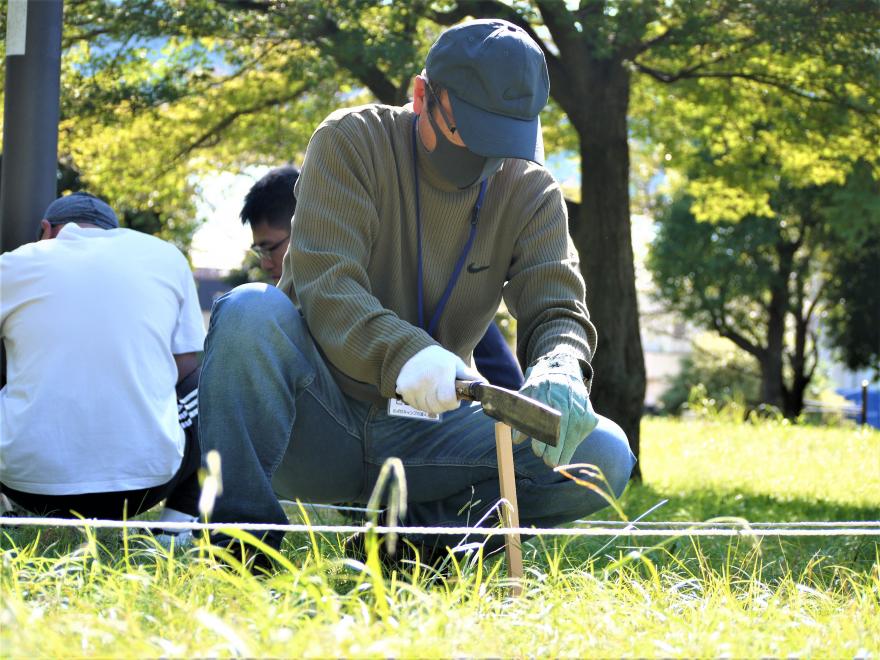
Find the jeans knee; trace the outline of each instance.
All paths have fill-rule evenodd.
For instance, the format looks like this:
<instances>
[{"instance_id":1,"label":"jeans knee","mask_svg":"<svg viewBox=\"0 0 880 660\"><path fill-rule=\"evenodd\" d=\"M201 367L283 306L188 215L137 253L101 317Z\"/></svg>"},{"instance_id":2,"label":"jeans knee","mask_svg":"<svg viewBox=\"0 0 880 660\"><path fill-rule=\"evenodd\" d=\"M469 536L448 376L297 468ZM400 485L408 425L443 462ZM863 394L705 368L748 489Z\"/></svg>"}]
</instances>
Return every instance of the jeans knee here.
<instances>
[{"instance_id":1,"label":"jeans knee","mask_svg":"<svg viewBox=\"0 0 880 660\"><path fill-rule=\"evenodd\" d=\"M620 496L628 483L632 470L635 464L635 458L630 449L626 435L619 425L607 418L600 416L598 425L583 442L575 456L576 461L596 465L601 471L616 498Z\"/></svg>"},{"instance_id":2,"label":"jeans knee","mask_svg":"<svg viewBox=\"0 0 880 660\"><path fill-rule=\"evenodd\" d=\"M261 283L248 283L237 287L218 298L212 306L210 330L229 332L252 326L255 320L278 315L294 310L293 305L286 295L273 286Z\"/></svg>"},{"instance_id":3,"label":"jeans knee","mask_svg":"<svg viewBox=\"0 0 880 660\"><path fill-rule=\"evenodd\" d=\"M212 308L206 351L214 344L228 345L230 349L229 353L247 353L240 350L244 346L254 347L262 340L271 338L271 328L281 329L286 333L297 334L298 327L303 325L300 314L288 297L274 286L260 283L250 283L236 287L216 300Z\"/></svg>"}]
</instances>

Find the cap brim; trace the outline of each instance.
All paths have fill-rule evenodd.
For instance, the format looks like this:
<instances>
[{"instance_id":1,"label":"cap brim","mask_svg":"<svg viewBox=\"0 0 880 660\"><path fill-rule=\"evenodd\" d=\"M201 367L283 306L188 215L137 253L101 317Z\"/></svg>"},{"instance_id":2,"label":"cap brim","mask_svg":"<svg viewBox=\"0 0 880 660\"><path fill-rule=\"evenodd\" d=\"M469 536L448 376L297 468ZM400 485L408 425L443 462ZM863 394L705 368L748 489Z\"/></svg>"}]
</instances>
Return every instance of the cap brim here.
<instances>
[{"instance_id":1,"label":"cap brim","mask_svg":"<svg viewBox=\"0 0 880 660\"><path fill-rule=\"evenodd\" d=\"M449 96L455 123L466 146L475 153L489 157L525 159L543 165L544 157L543 141L539 116L529 120L517 119L483 110L461 99L450 91Z\"/></svg>"}]
</instances>

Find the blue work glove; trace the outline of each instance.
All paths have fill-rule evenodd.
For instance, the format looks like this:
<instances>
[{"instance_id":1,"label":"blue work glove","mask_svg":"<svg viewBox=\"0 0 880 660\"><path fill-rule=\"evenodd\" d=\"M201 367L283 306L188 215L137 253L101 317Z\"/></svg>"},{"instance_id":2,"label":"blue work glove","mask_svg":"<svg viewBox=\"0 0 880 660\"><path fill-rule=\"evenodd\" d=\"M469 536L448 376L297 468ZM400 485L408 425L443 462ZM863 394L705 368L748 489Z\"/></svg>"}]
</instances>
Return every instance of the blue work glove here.
<instances>
[{"instance_id":1,"label":"blue work glove","mask_svg":"<svg viewBox=\"0 0 880 660\"><path fill-rule=\"evenodd\" d=\"M545 356L540 359L526 371L524 384L520 392L548 405L561 413L559 441L556 448L533 439L531 444L533 452L550 467L569 464L576 449L598 423L598 419L591 405L579 362L574 356L562 353ZM514 443L520 443L528 437L514 429L512 436Z\"/></svg>"}]
</instances>

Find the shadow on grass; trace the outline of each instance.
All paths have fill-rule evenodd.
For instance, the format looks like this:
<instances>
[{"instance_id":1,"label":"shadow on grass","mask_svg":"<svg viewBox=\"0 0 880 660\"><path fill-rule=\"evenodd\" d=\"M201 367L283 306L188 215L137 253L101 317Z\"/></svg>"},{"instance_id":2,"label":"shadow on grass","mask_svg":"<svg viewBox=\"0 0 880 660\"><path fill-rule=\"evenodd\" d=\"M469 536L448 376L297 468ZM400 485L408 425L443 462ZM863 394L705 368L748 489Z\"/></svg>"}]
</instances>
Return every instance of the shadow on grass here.
<instances>
[{"instance_id":1,"label":"shadow on grass","mask_svg":"<svg viewBox=\"0 0 880 660\"><path fill-rule=\"evenodd\" d=\"M880 557L880 536L809 537L765 537L761 539L744 537L680 537L667 542L662 549L651 550L664 542L662 538L621 536L605 549L608 538L582 538L568 544L565 551L573 558L603 562L615 560L629 551L650 552L651 559L660 565L668 563L704 561L717 570L749 564L760 566L766 578L782 577L788 574L798 575L813 565L826 566L842 566L858 572L869 572ZM643 520L650 521L702 521L722 517L740 518L752 522L866 521L880 519L878 507L845 505L833 502L795 498L782 498L764 494L710 490L698 490L682 493L663 492L649 485L632 483L621 499L621 505L631 521L664 499L669 501ZM600 520L612 518L610 510L606 509L586 519Z\"/></svg>"},{"instance_id":2,"label":"shadow on grass","mask_svg":"<svg viewBox=\"0 0 880 660\"><path fill-rule=\"evenodd\" d=\"M670 501L653 513L650 520L699 521L720 517L739 517L755 522L853 521L879 520L880 516L880 506L857 506L819 500L787 497L775 497L767 494L707 489L673 493L656 489L650 485L632 483L621 499L622 506L631 520L665 498ZM601 519L606 512L601 512L592 518Z\"/></svg>"}]
</instances>

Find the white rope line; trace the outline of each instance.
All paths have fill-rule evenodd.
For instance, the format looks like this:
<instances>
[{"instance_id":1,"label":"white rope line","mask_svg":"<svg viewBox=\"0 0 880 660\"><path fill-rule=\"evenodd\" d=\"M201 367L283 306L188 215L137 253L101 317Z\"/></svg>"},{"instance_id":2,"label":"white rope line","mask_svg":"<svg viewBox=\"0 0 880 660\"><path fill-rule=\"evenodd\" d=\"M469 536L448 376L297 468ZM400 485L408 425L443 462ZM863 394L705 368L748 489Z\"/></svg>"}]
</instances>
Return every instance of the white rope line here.
<instances>
[{"instance_id":1,"label":"white rope line","mask_svg":"<svg viewBox=\"0 0 880 660\"><path fill-rule=\"evenodd\" d=\"M243 523L205 523L149 521L128 521L26 517L22 518L0 517L0 527L31 526L46 526L80 528L156 529L164 531L206 530L222 532L232 530L313 533L336 533L347 534L373 531L380 534L433 535L459 536L472 534L483 536L512 535L543 536L601 536L618 535L634 537L716 536L721 537L801 537L880 536L880 521L861 522L797 523L765 527L756 525L773 525L773 523L711 523L711 527L700 527L700 523L691 523L689 528L670 527L673 523L665 523L667 527L643 529L633 528L622 530L618 527L603 526L574 528L508 528L404 526L359 525L326 525ZM792 525L808 525L798 529Z\"/></svg>"},{"instance_id":2,"label":"white rope line","mask_svg":"<svg viewBox=\"0 0 880 660\"><path fill-rule=\"evenodd\" d=\"M744 522L710 522L674 521L641 521L637 518L632 521L576 520L570 524L598 527L612 527L617 526L624 529L636 525L647 527L691 527L727 525L743 526ZM803 522L747 522L748 526L756 528L767 527L777 527L781 528L792 527L865 527L880 526L880 521L805 521ZM364 507L308 503L302 503L305 509L320 509L343 512L378 513L384 513L384 509L372 509ZM279 500L283 505L296 506L296 502L292 500Z\"/></svg>"},{"instance_id":3,"label":"white rope line","mask_svg":"<svg viewBox=\"0 0 880 660\"><path fill-rule=\"evenodd\" d=\"M623 529L632 528L637 524L644 527L689 527L729 525L742 527L745 521L705 521L701 522L687 521L644 521L640 519L669 501L663 499L640 516L630 521L587 520L581 519L572 522L571 524L598 527L619 527ZM801 522L748 522L748 527L802 527L806 528L815 527L869 527L880 526L880 521L803 521ZM384 513L384 509L372 509L364 507L309 503L302 503L304 509L322 509L335 511L360 512L365 514L372 513ZM280 500L281 504L296 507L298 503L292 500Z\"/></svg>"}]
</instances>

